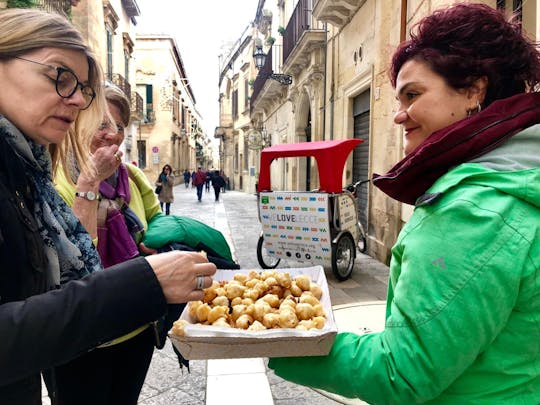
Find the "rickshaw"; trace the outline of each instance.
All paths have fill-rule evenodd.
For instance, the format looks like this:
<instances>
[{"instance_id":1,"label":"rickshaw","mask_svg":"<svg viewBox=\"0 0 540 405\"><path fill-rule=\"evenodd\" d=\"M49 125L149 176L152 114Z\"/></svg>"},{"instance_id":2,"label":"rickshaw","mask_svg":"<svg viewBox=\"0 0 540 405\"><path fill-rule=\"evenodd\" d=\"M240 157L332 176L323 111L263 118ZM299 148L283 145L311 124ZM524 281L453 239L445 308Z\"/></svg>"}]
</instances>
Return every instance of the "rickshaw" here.
<instances>
[{"instance_id":1,"label":"rickshaw","mask_svg":"<svg viewBox=\"0 0 540 405\"><path fill-rule=\"evenodd\" d=\"M261 151L258 191L258 213L262 228L257 247L257 258L261 267L266 269L277 268L282 258L331 268L336 278L342 282L352 275L357 248L364 253L366 245L365 233L358 219L357 204L354 192L342 187L342 176L346 160L352 150L363 141L357 139L338 140L284 144L272 146ZM271 186L270 165L275 160L282 157L315 157L319 173L320 189L305 192L289 191L274 191Z\"/></svg>"}]
</instances>

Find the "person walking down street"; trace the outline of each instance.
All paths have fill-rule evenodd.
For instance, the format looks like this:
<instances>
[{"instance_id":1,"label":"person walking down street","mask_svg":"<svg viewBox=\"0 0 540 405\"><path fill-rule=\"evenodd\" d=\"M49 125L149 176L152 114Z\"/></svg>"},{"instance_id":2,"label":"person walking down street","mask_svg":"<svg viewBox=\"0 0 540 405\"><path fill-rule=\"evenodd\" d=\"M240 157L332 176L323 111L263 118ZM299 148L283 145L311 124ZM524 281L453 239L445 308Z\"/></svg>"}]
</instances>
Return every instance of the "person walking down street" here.
<instances>
[{"instance_id":1,"label":"person walking down street","mask_svg":"<svg viewBox=\"0 0 540 405\"><path fill-rule=\"evenodd\" d=\"M225 186L225 181L219 170L215 170L213 175L212 178L212 186L214 190L215 196L215 201L218 202L221 189Z\"/></svg>"},{"instance_id":2,"label":"person walking down street","mask_svg":"<svg viewBox=\"0 0 540 405\"><path fill-rule=\"evenodd\" d=\"M202 169L202 167L199 167L197 172L196 172L193 180L192 183L197 189L197 196L198 202L202 202L202 194L204 185L206 181L206 174Z\"/></svg>"},{"instance_id":3,"label":"person walking down street","mask_svg":"<svg viewBox=\"0 0 540 405\"><path fill-rule=\"evenodd\" d=\"M403 128L405 157L383 176L374 176L373 183L392 198L415 207L413 214L400 233L392 252L385 328L382 332L362 335L338 333L329 354L321 357L270 359L268 366L285 379L373 403L486 404L540 404L540 276L538 256L540 249L540 103L540 52L536 44L526 37L519 20L508 20L502 12L483 4L461 3L437 11L419 21L408 40L399 45L393 56L389 72L398 104L393 121Z\"/></svg>"},{"instance_id":4,"label":"person walking down street","mask_svg":"<svg viewBox=\"0 0 540 405\"><path fill-rule=\"evenodd\" d=\"M161 209L166 215L170 215L170 207L174 200L173 188L174 186L174 176L172 173L172 167L167 164L162 168L162 171L158 177L156 184L156 186L161 186L161 189L158 195L159 200ZM165 211L162 210L165 205Z\"/></svg>"},{"instance_id":5,"label":"person walking down street","mask_svg":"<svg viewBox=\"0 0 540 405\"><path fill-rule=\"evenodd\" d=\"M189 169L185 169L184 173L183 171L184 183L186 188L189 188L190 180L191 176L189 171L187 170Z\"/></svg>"},{"instance_id":6,"label":"person walking down street","mask_svg":"<svg viewBox=\"0 0 540 405\"><path fill-rule=\"evenodd\" d=\"M62 16L32 9L8 9L0 11L0 153L0 228L3 236L0 241L0 403L21 405L41 403L41 371L67 362L142 325L155 321L166 314L168 302L178 304L203 298L203 289L211 285L216 266L199 254L177 251L132 259L103 271L99 257L93 245L96 230L91 236L56 191L51 180L59 163L66 169L67 157L72 155L78 163L79 176L74 186L79 210L97 214L99 182L95 181L93 165L86 160L91 155L85 140L97 130L103 116L105 102L101 88L102 74L97 61L80 33ZM121 159L117 145L101 150L112 173ZM80 133L69 132L70 127L80 128Z\"/></svg>"},{"instance_id":7,"label":"person walking down street","mask_svg":"<svg viewBox=\"0 0 540 405\"><path fill-rule=\"evenodd\" d=\"M212 172L209 170L206 171L205 188L206 192L208 192L210 191L210 187L212 179Z\"/></svg>"},{"instance_id":8,"label":"person walking down street","mask_svg":"<svg viewBox=\"0 0 540 405\"><path fill-rule=\"evenodd\" d=\"M191 174L191 183L192 181L191 186L192 188L195 187L194 182L193 184L194 179L195 181L196 171L193 171Z\"/></svg>"}]
</instances>

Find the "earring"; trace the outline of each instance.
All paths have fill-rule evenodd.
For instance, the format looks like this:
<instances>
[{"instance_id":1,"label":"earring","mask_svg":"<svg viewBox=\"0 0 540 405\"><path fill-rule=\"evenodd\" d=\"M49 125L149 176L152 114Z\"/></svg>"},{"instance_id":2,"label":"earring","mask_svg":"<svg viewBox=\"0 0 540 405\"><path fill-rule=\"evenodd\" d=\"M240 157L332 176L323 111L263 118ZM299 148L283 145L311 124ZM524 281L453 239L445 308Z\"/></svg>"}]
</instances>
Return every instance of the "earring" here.
<instances>
[{"instance_id":1,"label":"earring","mask_svg":"<svg viewBox=\"0 0 540 405\"><path fill-rule=\"evenodd\" d=\"M479 102L477 100L477 105L475 109L472 109L467 111L467 116L469 117L474 114L479 113L482 109L482 108Z\"/></svg>"}]
</instances>

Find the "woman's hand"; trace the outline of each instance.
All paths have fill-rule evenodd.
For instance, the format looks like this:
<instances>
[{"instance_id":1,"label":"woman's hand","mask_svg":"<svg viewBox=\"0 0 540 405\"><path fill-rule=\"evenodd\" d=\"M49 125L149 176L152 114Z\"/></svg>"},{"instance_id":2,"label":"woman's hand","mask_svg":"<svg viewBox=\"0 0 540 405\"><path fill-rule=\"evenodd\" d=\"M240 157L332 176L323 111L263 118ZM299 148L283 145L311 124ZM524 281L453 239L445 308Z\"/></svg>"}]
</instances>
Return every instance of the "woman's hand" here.
<instances>
[{"instance_id":1,"label":"woman's hand","mask_svg":"<svg viewBox=\"0 0 540 405\"><path fill-rule=\"evenodd\" d=\"M118 145L113 144L108 146L102 146L96 149L92 156L92 160L94 165L96 169L96 179L100 181L104 180L110 177L116 170L121 164L122 152L118 150Z\"/></svg>"},{"instance_id":2,"label":"woman's hand","mask_svg":"<svg viewBox=\"0 0 540 405\"><path fill-rule=\"evenodd\" d=\"M202 288L209 288L212 284L212 277L216 271L216 265L207 261L206 257L198 253L181 251L172 251L169 252L147 256L146 259L154 271L163 291L163 293L168 303L182 303L190 301L202 300L204 293L202 289L197 289L198 280L198 276L202 276Z\"/></svg>"}]
</instances>

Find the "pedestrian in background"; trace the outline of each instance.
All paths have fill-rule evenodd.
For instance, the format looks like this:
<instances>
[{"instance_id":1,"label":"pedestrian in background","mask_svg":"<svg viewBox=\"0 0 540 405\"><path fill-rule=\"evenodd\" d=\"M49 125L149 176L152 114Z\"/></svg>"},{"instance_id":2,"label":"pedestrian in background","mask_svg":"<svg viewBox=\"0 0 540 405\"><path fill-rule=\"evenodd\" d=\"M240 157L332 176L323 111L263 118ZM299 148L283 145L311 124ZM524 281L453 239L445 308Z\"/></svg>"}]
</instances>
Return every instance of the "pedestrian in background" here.
<instances>
[{"instance_id":1,"label":"pedestrian in background","mask_svg":"<svg viewBox=\"0 0 540 405\"><path fill-rule=\"evenodd\" d=\"M3 236L0 241L0 403L21 405L41 403L41 386L40 371L69 361L144 324L152 322L166 314L167 304L203 299L202 289L211 285L216 266L197 253L171 252L131 260L103 271L91 237L56 191L51 180L60 161L66 170L67 156L73 154L77 160L80 174L76 184L76 198L82 201L81 209L96 213L99 182L91 180L94 168L86 161L90 154L85 142L98 128L102 119L105 100L101 89L102 73L96 59L78 31L64 17L32 9L9 9L0 11L0 154L0 228ZM112 165L118 164L116 145L104 151ZM67 132L72 126L81 129L77 134Z\"/></svg>"},{"instance_id":2,"label":"pedestrian in background","mask_svg":"<svg viewBox=\"0 0 540 405\"><path fill-rule=\"evenodd\" d=\"M209 192L210 190L210 186L212 178L212 172L208 169L205 174L206 174L205 184L205 188L206 192Z\"/></svg>"},{"instance_id":3,"label":"pedestrian in background","mask_svg":"<svg viewBox=\"0 0 540 405\"><path fill-rule=\"evenodd\" d=\"M172 168L169 164L164 165L156 183L156 186L161 186L161 189L158 195L159 200L161 209L166 215L170 215L170 207L174 200L173 188L174 184L174 177ZM165 212L163 208L165 204Z\"/></svg>"},{"instance_id":4,"label":"pedestrian in background","mask_svg":"<svg viewBox=\"0 0 540 405\"><path fill-rule=\"evenodd\" d=\"M196 173L195 169L191 174L191 182L192 180L191 187L193 188L195 186L193 182L195 178Z\"/></svg>"},{"instance_id":5,"label":"pedestrian in background","mask_svg":"<svg viewBox=\"0 0 540 405\"><path fill-rule=\"evenodd\" d=\"M187 188L189 188L190 180L190 176L191 178L190 171L189 173L188 169L184 169L186 170L183 172L184 181L186 189Z\"/></svg>"},{"instance_id":6,"label":"pedestrian in background","mask_svg":"<svg viewBox=\"0 0 540 405\"><path fill-rule=\"evenodd\" d=\"M540 404L540 263L540 93L535 92L540 84L540 53L535 43L523 34L519 20L508 21L502 12L483 4L463 3L436 11L419 22L409 40L399 45L393 56L389 74L399 104L393 121L403 128L405 157L385 175L375 177L373 184L400 202L415 205L414 213L402 230L392 251L385 329L381 332L362 335L339 333L328 356L270 360L269 366L286 379L373 403L486 404Z\"/></svg>"},{"instance_id":7,"label":"pedestrian in background","mask_svg":"<svg viewBox=\"0 0 540 405\"><path fill-rule=\"evenodd\" d=\"M192 184L196 187L197 191L197 196L198 202L202 202L202 194L204 185L206 181L206 174L202 169L202 167L199 167L192 181Z\"/></svg>"},{"instance_id":8,"label":"pedestrian in background","mask_svg":"<svg viewBox=\"0 0 540 405\"><path fill-rule=\"evenodd\" d=\"M226 186L225 185L225 181L219 170L215 170L213 175L212 178L212 186L214 190L215 196L215 201L218 202L221 189Z\"/></svg>"}]
</instances>

